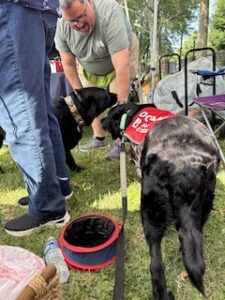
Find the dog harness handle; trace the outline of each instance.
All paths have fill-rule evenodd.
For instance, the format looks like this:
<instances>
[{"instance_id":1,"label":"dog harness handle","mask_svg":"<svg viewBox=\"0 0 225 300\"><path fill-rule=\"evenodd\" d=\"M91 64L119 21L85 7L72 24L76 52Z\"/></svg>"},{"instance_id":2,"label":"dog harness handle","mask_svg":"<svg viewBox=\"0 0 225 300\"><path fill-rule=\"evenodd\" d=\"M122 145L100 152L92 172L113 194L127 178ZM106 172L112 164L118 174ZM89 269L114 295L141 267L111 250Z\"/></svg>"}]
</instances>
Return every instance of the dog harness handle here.
<instances>
[{"instance_id":1,"label":"dog harness handle","mask_svg":"<svg viewBox=\"0 0 225 300\"><path fill-rule=\"evenodd\" d=\"M122 199L122 216L123 220L119 236L117 241L117 245L116 256L117 257L116 261L115 282L113 294L113 300L123 300L124 298L124 288L125 270L124 268L125 246L124 227L127 214L127 188L126 165L126 161L125 142L125 138L122 133L122 138L120 150L120 179ZM123 122L121 119L121 125L125 127L126 122L127 114L123 114Z\"/></svg>"},{"instance_id":2,"label":"dog harness handle","mask_svg":"<svg viewBox=\"0 0 225 300\"><path fill-rule=\"evenodd\" d=\"M123 131L125 130L125 127L128 114L130 111L129 109L127 112L122 115L120 122L120 130Z\"/></svg>"}]
</instances>

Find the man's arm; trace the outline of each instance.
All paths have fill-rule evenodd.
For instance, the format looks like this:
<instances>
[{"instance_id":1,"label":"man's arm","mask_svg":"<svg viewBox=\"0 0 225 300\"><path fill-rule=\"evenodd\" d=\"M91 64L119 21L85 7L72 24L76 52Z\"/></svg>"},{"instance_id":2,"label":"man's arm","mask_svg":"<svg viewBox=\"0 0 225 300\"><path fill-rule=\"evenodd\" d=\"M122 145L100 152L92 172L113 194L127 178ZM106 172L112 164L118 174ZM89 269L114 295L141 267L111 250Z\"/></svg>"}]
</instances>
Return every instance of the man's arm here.
<instances>
[{"instance_id":1,"label":"man's arm","mask_svg":"<svg viewBox=\"0 0 225 300\"><path fill-rule=\"evenodd\" d=\"M111 57L112 61L116 74L117 94L118 101L128 101L128 98L130 86L130 76L129 55L129 49L126 48L114 53Z\"/></svg>"},{"instance_id":2,"label":"man's arm","mask_svg":"<svg viewBox=\"0 0 225 300\"><path fill-rule=\"evenodd\" d=\"M82 88L82 86L77 73L75 57L71 52L59 52L60 54L62 64L64 72L66 77L73 89L77 89Z\"/></svg>"}]
</instances>

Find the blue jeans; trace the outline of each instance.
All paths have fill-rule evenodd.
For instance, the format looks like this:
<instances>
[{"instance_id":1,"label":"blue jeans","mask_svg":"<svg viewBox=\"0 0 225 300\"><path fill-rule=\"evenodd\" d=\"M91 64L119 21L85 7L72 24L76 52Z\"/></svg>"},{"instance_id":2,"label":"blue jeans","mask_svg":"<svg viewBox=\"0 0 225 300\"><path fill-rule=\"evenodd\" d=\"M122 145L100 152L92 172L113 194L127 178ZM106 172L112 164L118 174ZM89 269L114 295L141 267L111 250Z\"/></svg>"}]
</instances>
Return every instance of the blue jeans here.
<instances>
[{"instance_id":1,"label":"blue jeans","mask_svg":"<svg viewBox=\"0 0 225 300\"><path fill-rule=\"evenodd\" d=\"M61 193L59 182L60 178L67 178L69 184L68 174L65 165L65 156L63 144L58 123L54 113L50 97L50 67L46 52L52 45L54 35L57 16L49 13L25 8L19 5L5 1L1 1L0 6L0 123L2 127L6 132L6 141L9 147L11 154L22 173L30 198L29 209L28 213L35 218L46 218L63 214L65 211L65 200Z\"/></svg>"}]
</instances>

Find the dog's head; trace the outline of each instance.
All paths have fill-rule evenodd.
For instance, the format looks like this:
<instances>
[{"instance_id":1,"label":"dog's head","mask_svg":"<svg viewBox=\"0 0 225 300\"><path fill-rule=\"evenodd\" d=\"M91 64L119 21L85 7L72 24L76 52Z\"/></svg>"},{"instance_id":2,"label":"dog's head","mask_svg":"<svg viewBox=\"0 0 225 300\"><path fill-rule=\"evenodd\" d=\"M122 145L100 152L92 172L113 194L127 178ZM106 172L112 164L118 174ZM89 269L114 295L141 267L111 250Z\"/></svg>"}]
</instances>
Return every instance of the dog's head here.
<instances>
[{"instance_id":1,"label":"dog's head","mask_svg":"<svg viewBox=\"0 0 225 300\"><path fill-rule=\"evenodd\" d=\"M129 104L116 105L109 111L108 116L101 121L103 129L109 132L114 140L121 137L120 122L123 115L124 114L136 105L134 104Z\"/></svg>"},{"instance_id":2,"label":"dog's head","mask_svg":"<svg viewBox=\"0 0 225 300\"><path fill-rule=\"evenodd\" d=\"M117 100L117 98L116 94L111 93L107 90L99 88L93 87L88 87L90 88L85 88L79 89L72 93L71 96L76 106L78 111L84 122L86 126L89 126L95 118L107 109L115 104Z\"/></svg>"},{"instance_id":3,"label":"dog's head","mask_svg":"<svg viewBox=\"0 0 225 300\"><path fill-rule=\"evenodd\" d=\"M96 117L103 112L108 108L115 104L117 100L117 96L108 92L109 91L99 88L92 87L80 89L66 97L60 97L53 99L53 103L54 111L58 121L62 135L65 148L67 149L71 149L77 145L82 135L80 127L84 125L89 126Z\"/></svg>"},{"instance_id":4,"label":"dog's head","mask_svg":"<svg viewBox=\"0 0 225 300\"><path fill-rule=\"evenodd\" d=\"M150 104L142 104L126 103L128 104L117 105L112 108L109 112L107 117L102 120L102 125L103 129L109 132L114 140L118 138L121 138L121 133L120 124L123 114L127 113L125 128L129 125L133 118L136 113L143 108L151 106L151 107L155 107L154 105Z\"/></svg>"}]
</instances>

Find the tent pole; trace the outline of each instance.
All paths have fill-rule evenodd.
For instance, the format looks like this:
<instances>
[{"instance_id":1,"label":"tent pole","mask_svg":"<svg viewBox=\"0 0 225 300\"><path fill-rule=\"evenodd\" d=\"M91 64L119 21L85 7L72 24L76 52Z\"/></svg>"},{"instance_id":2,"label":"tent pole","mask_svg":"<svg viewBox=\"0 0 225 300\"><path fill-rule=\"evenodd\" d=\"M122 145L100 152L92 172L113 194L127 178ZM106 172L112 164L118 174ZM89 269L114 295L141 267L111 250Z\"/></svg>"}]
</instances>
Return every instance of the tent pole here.
<instances>
[{"instance_id":1,"label":"tent pole","mask_svg":"<svg viewBox=\"0 0 225 300\"><path fill-rule=\"evenodd\" d=\"M156 62L157 56L156 58L157 50L157 32L158 14L158 8L159 0L154 0L154 10L153 27L153 33L152 46L151 61L151 65L152 83L152 102L154 102L154 96L155 82L156 66Z\"/></svg>"},{"instance_id":2,"label":"tent pole","mask_svg":"<svg viewBox=\"0 0 225 300\"><path fill-rule=\"evenodd\" d=\"M126 15L128 20L130 21L129 13L128 9L127 0L124 0L124 3Z\"/></svg>"}]
</instances>

